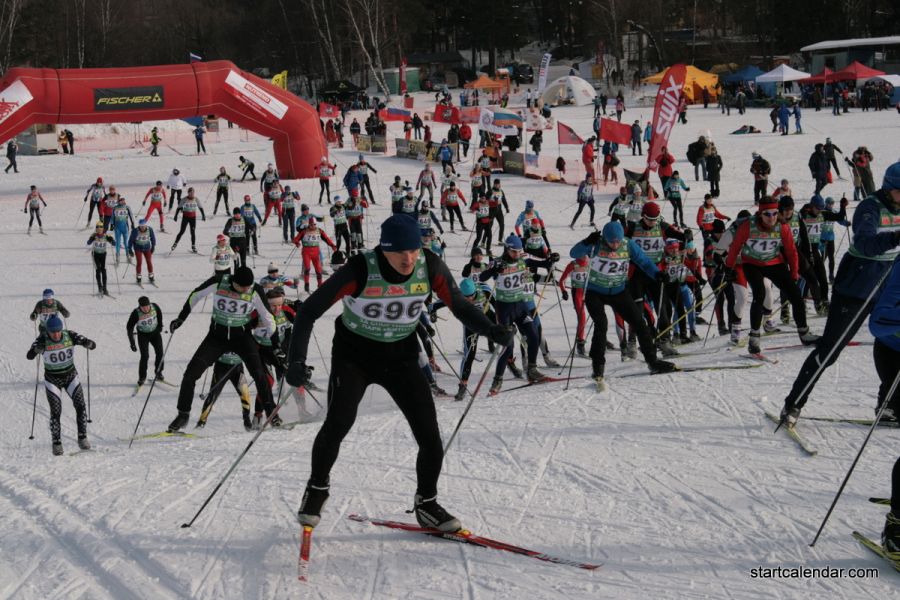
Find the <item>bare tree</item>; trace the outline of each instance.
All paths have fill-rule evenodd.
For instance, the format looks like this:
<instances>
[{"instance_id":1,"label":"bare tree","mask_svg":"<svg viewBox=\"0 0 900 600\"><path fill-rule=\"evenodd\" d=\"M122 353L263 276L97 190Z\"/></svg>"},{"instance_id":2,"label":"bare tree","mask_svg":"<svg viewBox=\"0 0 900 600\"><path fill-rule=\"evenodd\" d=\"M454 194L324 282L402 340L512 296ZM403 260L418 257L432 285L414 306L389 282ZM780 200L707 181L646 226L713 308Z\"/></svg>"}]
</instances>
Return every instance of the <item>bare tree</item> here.
<instances>
[{"instance_id":1,"label":"bare tree","mask_svg":"<svg viewBox=\"0 0 900 600\"><path fill-rule=\"evenodd\" d=\"M344 8L361 51L376 83L386 100L391 96L383 75L383 65L381 57L381 47L382 39L379 33L379 24L382 18L380 0L344 0ZM363 28L359 27L362 20Z\"/></svg>"},{"instance_id":2,"label":"bare tree","mask_svg":"<svg viewBox=\"0 0 900 600\"><path fill-rule=\"evenodd\" d=\"M3 0L0 10L0 45L3 49L2 61L0 59L0 68L4 72L10 68L12 57L12 53L13 41L16 28L21 12L23 0Z\"/></svg>"},{"instance_id":3,"label":"bare tree","mask_svg":"<svg viewBox=\"0 0 900 600\"><path fill-rule=\"evenodd\" d=\"M312 16L316 31L322 43L319 48L323 56L325 67L325 73L330 73L333 79L340 79L344 72L340 54L336 46L325 0L303 0Z\"/></svg>"},{"instance_id":4,"label":"bare tree","mask_svg":"<svg viewBox=\"0 0 900 600\"><path fill-rule=\"evenodd\" d=\"M84 68L85 58L85 47L86 29L85 24L86 0L72 0L74 10L75 34L76 58L77 68Z\"/></svg>"}]
</instances>

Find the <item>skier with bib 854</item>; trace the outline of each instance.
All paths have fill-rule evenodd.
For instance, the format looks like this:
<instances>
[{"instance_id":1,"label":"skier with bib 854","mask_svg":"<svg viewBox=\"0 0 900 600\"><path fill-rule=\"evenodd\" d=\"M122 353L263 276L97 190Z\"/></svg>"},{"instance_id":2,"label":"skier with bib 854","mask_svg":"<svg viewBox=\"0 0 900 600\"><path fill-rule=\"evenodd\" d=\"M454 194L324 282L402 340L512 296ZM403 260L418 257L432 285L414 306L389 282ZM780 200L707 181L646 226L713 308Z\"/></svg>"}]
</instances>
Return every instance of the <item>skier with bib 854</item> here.
<instances>
[{"instance_id":1,"label":"skier with bib 854","mask_svg":"<svg viewBox=\"0 0 900 600\"><path fill-rule=\"evenodd\" d=\"M432 394L428 383L418 364L419 347L415 333L426 298L434 292L468 328L505 346L513 341L507 327L493 324L474 305L463 298L446 265L431 253L422 251L419 227L414 219L405 215L393 215L382 223L380 246L353 257L304 303L295 320L286 382L299 387L308 382L307 351L314 323L337 301L343 301L343 312L335 326L327 415L314 443L312 451L312 470L298 515L300 523L314 528L319 523L323 506L329 495L329 476L343 440L355 421L358 405L369 385L378 383L392 397L407 419L419 448L416 469L418 483L414 500L415 517L422 526L447 531L460 530L460 522L437 503L437 484L443 459L443 448Z\"/></svg>"},{"instance_id":2,"label":"skier with bib 854","mask_svg":"<svg viewBox=\"0 0 900 600\"><path fill-rule=\"evenodd\" d=\"M52 453L57 456L63 454L60 423L62 390L66 391L72 400L75 407L79 449L88 450L91 446L87 438L87 413L85 407L83 392L74 363L74 345L80 345L92 351L96 346L95 342L72 331L65 329L62 321L56 314L46 322L46 331L41 333L31 346L26 355L29 361L41 355L44 366L44 381L47 399L50 406L50 426L52 438Z\"/></svg>"},{"instance_id":3,"label":"skier with bib 854","mask_svg":"<svg viewBox=\"0 0 900 600\"><path fill-rule=\"evenodd\" d=\"M92 254L95 267L95 273L99 294L104 295L109 295L107 288L107 277L106 266L107 246L111 245L115 243L113 237L106 233L102 222L98 221L95 228L95 233L91 235L85 245L91 246Z\"/></svg>"}]
</instances>

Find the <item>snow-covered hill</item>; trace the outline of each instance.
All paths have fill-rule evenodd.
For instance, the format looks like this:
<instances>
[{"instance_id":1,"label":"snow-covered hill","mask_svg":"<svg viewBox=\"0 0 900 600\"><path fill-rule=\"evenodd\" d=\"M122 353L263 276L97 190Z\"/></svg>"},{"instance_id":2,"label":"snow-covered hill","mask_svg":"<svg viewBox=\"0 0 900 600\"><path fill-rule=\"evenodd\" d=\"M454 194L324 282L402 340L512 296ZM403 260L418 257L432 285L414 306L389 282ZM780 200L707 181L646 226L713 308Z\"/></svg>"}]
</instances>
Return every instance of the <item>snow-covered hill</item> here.
<instances>
[{"instance_id":1,"label":"snow-covered hill","mask_svg":"<svg viewBox=\"0 0 900 600\"><path fill-rule=\"evenodd\" d=\"M264 433L191 530L182 529L248 441L233 390L226 388L206 428L190 441L140 440L127 447L145 396L130 396L137 374L137 355L129 352L124 323L142 293L161 305L168 323L192 289L212 271L204 255L225 221L212 215L211 182L221 164L236 174L238 153L263 166L273 155L266 141L208 143L209 156L193 156L190 142L152 158L136 150L20 158L20 173L0 176L2 223L0 385L4 416L0 438L0 597L22 599L69 598L541 598L886 598L896 586L898 576L849 537L854 528L878 538L886 511L865 501L870 496L886 496L900 432L877 430L818 545L807 547L866 431L855 425L801 422L802 431L819 455L810 458L766 419L762 408L778 409L806 352L799 349L773 353L781 362L756 369L619 378L646 371L642 362L618 363L617 352L609 355L609 392L596 395L587 379L548 384L477 400L444 464L439 499L477 533L556 555L604 565L594 572L373 527L346 519L351 512L408 521L415 485L415 446L403 417L380 387L370 389L332 475L332 496L314 536L310 583L304 587L295 580L299 529L293 519L309 472L309 454L318 423ZM808 197L814 188L806 164L813 145L829 136L848 155L860 144L874 152L876 181L897 156L897 113L804 113L805 135L728 135L745 122L769 131L767 110L729 116L693 106L670 142L690 190L685 211L691 221L705 189L684 158L686 146L700 134L711 134L724 160L719 208L731 216L752 203L750 153L757 150L773 164L773 180L788 177L798 198ZM110 268L112 298L95 298L82 197L97 175L120 189L135 208L152 182L164 178L176 166L196 188L210 217L198 226L200 256L189 254L185 241L167 258L174 234L160 234L155 264L160 288L141 290L133 282L133 267ZM52 458L43 388L38 389L35 440L29 440L36 366L24 358L35 331L26 317L46 286L73 312L68 327L97 341L90 368L93 452ZM818 385L804 415L871 417L878 385L868 345L849 348ZM574 211L574 188L502 176L514 217L530 197L548 223L550 242L563 254L590 229L566 227ZM395 174L414 182L420 163L371 155L379 204L371 210L370 240L389 210L387 187ZM166 376L176 382L206 330L209 315L197 311L174 336L166 358ZM754 567L878 568L878 578L757 578ZM140 433L161 431L175 415L176 390L163 385L152 392ZM553 355L562 363L569 346L553 288L540 306ZM38 185L49 205L44 214L47 236L25 234L24 198L30 184ZM261 276L268 261L283 262L289 251L272 221L263 231L256 271ZM720 352L680 359L682 365L743 363L713 331L707 346ZM325 387L333 319L327 318L315 327L325 360L314 351L315 381ZM438 321L439 344L455 363L462 331L456 320ZM591 107L555 109L553 116L584 134L590 133ZM465 404L442 398L435 401L445 437L457 423ZM447 234L448 264L458 272L468 257L465 235ZM64 398L63 428L66 451L75 450L73 409ZM317 181L291 182L309 203L318 195ZM333 153L342 173L357 155L347 148ZM851 183L841 180L825 190L831 196L852 195ZM640 169L644 159L622 149L622 167ZM234 184L234 196L258 192L258 182ZM763 347L795 343L795 336L766 337ZM649 109L627 110L624 119L648 121ZM444 363L438 381L447 390L456 386ZM554 132L545 132L544 153L556 152ZM616 188L601 187L603 215ZM87 382L85 352L76 350L82 381ZM589 376L588 362L578 359L573 375ZM572 305L562 302L566 323L573 328ZM564 150L570 163L580 160L577 147ZM485 352L473 370L479 377L489 357ZM429 97L416 95L419 110ZM865 328L856 339L871 340Z\"/></svg>"}]
</instances>

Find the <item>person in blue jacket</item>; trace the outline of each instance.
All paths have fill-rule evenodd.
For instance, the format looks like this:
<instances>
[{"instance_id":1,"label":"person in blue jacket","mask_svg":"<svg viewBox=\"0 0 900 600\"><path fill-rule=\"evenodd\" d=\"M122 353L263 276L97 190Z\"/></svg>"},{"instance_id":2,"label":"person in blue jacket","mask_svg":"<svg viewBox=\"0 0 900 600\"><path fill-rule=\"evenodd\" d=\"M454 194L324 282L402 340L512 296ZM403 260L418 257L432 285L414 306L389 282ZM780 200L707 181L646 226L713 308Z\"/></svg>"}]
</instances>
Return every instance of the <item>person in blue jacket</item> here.
<instances>
[{"instance_id":1,"label":"person in blue jacket","mask_svg":"<svg viewBox=\"0 0 900 600\"><path fill-rule=\"evenodd\" d=\"M359 171L358 163L354 163L350 167L344 177L343 182L348 194L352 198L359 198L361 185L363 179Z\"/></svg>"},{"instance_id":2,"label":"person in blue jacket","mask_svg":"<svg viewBox=\"0 0 900 600\"><path fill-rule=\"evenodd\" d=\"M828 266L828 280L830 285L833 285L834 281L835 251L836 249L835 244L836 238L834 228L834 221L826 220L822 223L822 231L820 240L822 245L822 255ZM825 199L825 210L831 213L837 213L834 208L835 200L830 196ZM850 222L845 219L837 222L839 224L849 228Z\"/></svg>"},{"instance_id":3,"label":"person in blue jacket","mask_svg":"<svg viewBox=\"0 0 900 600\"><path fill-rule=\"evenodd\" d=\"M870 317L869 324L870 331L875 338L873 353L874 362L880 381L878 396L878 405L875 410L876 416L885 404L879 421L897 424L900 413L900 386L895 388L890 398L887 397L900 373L900 267L895 260L884 290ZM891 553L894 558L900 558L900 458L897 458L892 471L891 511L887 514L881 541L885 551Z\"/></svg>"},{"instance_id":4,"label":"person in blue jacket","mask_svg":"<svg viewBox=\"0 0 900 600\"><path fill-rule=\"evenodd\" d=\"M856 333L871 311L878 298L879 290L886 278L893 262L900 254L900 161L889 166L885 173L881 189L869 196L856 207L852 223L853 235L849 250L842 257L835 280L826 323L822 336L803 364L784 403L780 421L791 427L795 425L813 387L826 368L835 362L843 349Z\"/></svg>"},{"instance_id":5,"label":"person in blue jacket","mask_svg":"<svg viewBox=\"0 0 900 600\"><path fill-rule=\"evenodd\" d=\"M603 230L594 232L570 249L570 257L576 259L588 255L590 265L585 296L585 305L594 323L594 327L589 354L592 361L593 376L599 390L605 389L604 378L607 322L605 309L607 305L636 331L641 351L651 372L662 373L678 370L673 363L658 359L652 335L627 288L630 267L632 263L654 280L666 281L667 274L659 269L633 240L625 238L624 230L619 222L613 221L604 225Z\"/></svg>"},{"instance_id":6,"label":"person in blue jacket","mask_svg":"<svg viewBox=\"0 0 900 600\"><path fill-rule=\"evenodd\" d=\"M250 250L249 246L251 242L253 247L252 252L254 255L258 255L257 227L257 220L262 222L262 217L258 209L253 202L250 195L244 195L244 202L240 207L241 215L245 222L246 239L248 240L248 253Z\"/></svg>"},{"instance_id":7,"label":"person in blue jacket","mask_svg":"<svg viewBox=\"0 0 900 600\"><path fill-rule=\"evenodd\" d=\"M779 128L781 135L785 136L789 135L789 121L791 113L790 109L783 102L779 109L778 114L779 124Z\"/></svg>"}]
</instances>

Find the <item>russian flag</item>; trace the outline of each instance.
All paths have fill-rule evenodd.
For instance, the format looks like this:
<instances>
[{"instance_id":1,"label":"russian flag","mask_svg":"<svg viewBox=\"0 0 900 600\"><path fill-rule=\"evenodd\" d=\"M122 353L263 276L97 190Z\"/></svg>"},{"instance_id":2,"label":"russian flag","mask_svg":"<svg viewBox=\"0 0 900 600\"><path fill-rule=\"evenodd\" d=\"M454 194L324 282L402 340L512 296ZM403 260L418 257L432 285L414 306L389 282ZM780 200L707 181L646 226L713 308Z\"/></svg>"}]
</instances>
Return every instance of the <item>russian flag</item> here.
<instances>
[{"instance_id":1,"label":"russian flag","mask_svg":"<svg viewBox=\"0 0 900 600\"><path fill-rule=\"evenodd\" d=\"M198 55L191 52L189 52L189 62L192 63L202 61L202 57Z\"/></svg>"},{"instance_id":2,"label":"russian flag","mask_svg":"<svg viewBox=\"0 0 900 600\"><path fill-rule=\"evenodd\" d=\"M412 116L411 111L403 109L391 107L381 110L379 113L380 118L385 121L411 121Z\"/></svg>"},{"instance_id":3,"label":"russian flag","mask_svg":"<svg viewBox=\"0 0 900 600\"><path fill-rule=\"evenodd\" d=\"M520 128L523 127L524 121L522 117L513 113L501 112L494 111L493 116L493 121L495 125L502 126L508 126Z\"/></svg>"}]
</instances>

